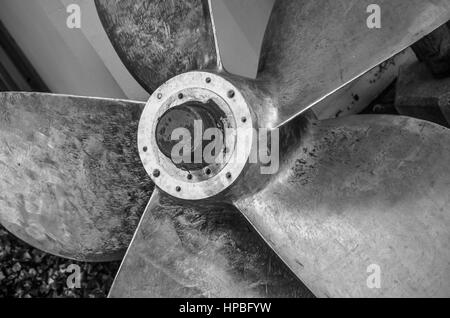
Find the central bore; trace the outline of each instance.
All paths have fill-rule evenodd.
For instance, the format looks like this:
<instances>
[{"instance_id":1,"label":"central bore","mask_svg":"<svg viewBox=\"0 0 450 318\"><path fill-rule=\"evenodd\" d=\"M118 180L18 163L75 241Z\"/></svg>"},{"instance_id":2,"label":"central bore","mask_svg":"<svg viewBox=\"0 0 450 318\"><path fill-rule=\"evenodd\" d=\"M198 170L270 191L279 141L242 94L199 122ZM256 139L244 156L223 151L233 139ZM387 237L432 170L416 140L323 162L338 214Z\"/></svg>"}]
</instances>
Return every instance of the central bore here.
<instances>
[{"instance_id":1,"label":"central bore","mask_svg":"<svg viewBox=\"0 0 450 318\"><path fill-rule=\"evenodd\" d=\"M193 101L188 102L172 108L167 111L159 118L156 129L156 136L157 144L161 152L167 157L172 160L172 150L174 146L178 144L181 140L172 140L172 135L175 129L183 128L190 132L191 142L190 153L182 155L190 157L190 162L184 162L175 165L179 168L189 171L201 170L210 164L206 162L202 155L202 162L195 162L195 153L200 151L199 147L203 155L205 147L212 141L203 139L205 131L210 128L218 128L222 135L222 139L225 145L225 139L224 126L225 114L211 99L208 102L204 103ZM201 122L202 131L200 136L195 136L195 122ZM218 152L213 155L218 156ZM195 137L200 140L194 140Z\"/></svg>"}]
</instances>

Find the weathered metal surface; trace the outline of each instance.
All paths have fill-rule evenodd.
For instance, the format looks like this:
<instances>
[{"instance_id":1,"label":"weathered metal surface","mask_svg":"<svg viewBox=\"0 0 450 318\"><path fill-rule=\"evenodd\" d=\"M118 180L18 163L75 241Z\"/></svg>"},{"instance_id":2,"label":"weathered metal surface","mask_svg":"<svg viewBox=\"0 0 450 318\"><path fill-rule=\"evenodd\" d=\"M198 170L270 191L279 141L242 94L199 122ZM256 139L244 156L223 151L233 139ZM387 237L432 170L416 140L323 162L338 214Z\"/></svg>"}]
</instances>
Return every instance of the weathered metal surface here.
<instances>
[{"instance_id":1,"label":"weathered metal surface","mask_svg":"<svg viewBox=\"0 0 450 318\"><path fill-rule=\"evenodd\" d=\"M402 296L450 296L450 165L450 130L438 125L408 117L361 115L313 123L309 132L304 132L295 151L283 159L283 167L268 186L257 194L237 200L236 205L272 248L310 289L317 296L325 297L352 296ZM371 265L380 266L380 288L369 289L367 282L374 269Z\"/></svg>"},{"instance_id":2,"label":"weathered metal surface","mask_svg":"<svg viewBox=\"0 0 450 318\"><path fill-rule=\"evenodd\" d=\"M445 77L450 76L450 22L448 22L444 25L443 25L419 41L413 44L412 48L420 60L427 64L434 76L439 77Z\"/></svg>"},{"instance_id":3,"label":"weathered metal surface","mask_svg":"<svg viewBox=\"0 0 450 318\"><path fill-rule=\"evenodd\" d=\"M278 106L277 123L282 124L374 67L407 47L450 19L450 2L446 0L383 0L377 2L381 9L381 29L369 29L366 22L370 15L366 9L373 2L369 0L353 1L347 0L343 1L329 0L320 1L320 5L314 0L305 1L279 1L275 4L264 41L260 63L259 79L271 87Z\"/></svg>"},{"instance_id":4,"label":"weathered metal surface","mask_svg":"<svg viewBox=\"0 0 450 318\"><path fill-rule=\"evenodd\" d=\"M0 93L0 222L12 233L33 246L53 254L78 260L101 261L120 259L124 254L151 193L153 186L140 161L136 145L136 134L139 120L144 104L136 102L33 93Z\"/></svg>"},{"instance_id":5,"label":"weathered metal surface","mask_svg":"<svg viewBox=\"0 0 450 318\"><path fill-rule=\"evenodd\" d=\"M171 77L187 71L215 68L217 63L214 37L207 0L175 0L171 1L159 0L120 0L116 1L106 0L95 0L100 19L116 51L129 71L142 86L150 93Z\"/></svg>"},{"instance_id":6,"label":"weathered metal surface","mask_svg":"<svg viewBox=\"0 0 450 318\"><path fill-rule=\"evenodd\" d=\"M408 49L398 54L392 58L385 61L376 67L334 93L315 105L311 108L320 120L347 116L357 114L363 111L393 83L397 77L401 66L410 64L417 60L412 50Z\"/></svg>"},{"instance_id":7,"label":"weathered metal surface","mask_svg":"<svg viewBox=\"0 0 450 318\"><path fill-rule=\"evenodd\" d=\"M448 98L450 91L450 78L446 78L438 79L434 77L431 71L425 63L416 62L401 68L396 88L395 107L400 114L426 120L437 123L444 126L450 127L450 117L446 120L444 114L448 114L448 107L450 99Z\"/></svg>"},{"instance_id":8,"label":"weathered metal surface","mask_svg":"<svg viewBox=\"0 0 450 318\"><path fill-rule=\"evenodd\" d=\"M191 205L186 202L176 202L155 190L131 245L123 262L110 292L110 297L181 297L185 298L212 297L309 297L313 296L287 267L281 261L244 219L242 215L231 206L225 205L212 207Z\"/></svg>"}]
</instances>

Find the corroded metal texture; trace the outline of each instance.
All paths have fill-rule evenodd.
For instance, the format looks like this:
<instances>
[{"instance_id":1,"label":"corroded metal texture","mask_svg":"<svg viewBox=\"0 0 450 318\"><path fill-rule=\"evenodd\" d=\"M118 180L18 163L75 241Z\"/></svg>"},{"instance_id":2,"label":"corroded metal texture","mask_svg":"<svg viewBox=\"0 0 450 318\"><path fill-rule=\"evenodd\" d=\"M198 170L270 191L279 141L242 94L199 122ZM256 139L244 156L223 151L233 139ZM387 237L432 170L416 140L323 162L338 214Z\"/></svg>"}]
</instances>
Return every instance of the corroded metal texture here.
<instances>
[{"instance_id":1,"label":"corroded metal texture","mask_svg":"<svg viewBox=\"0 0 450 318\"><path fill-rule=\"evenodd\" d=\"M207 205L195 206L185 202L176 202L155 190L131 245L123 262L110 293L110 297L181 297L185 298L204 297L307 297L313 296L255 232L238 211L228 205L209 207Z\"/></svg>"},{"instance_id":2,"label":"corroded metal texture","mask_svg":"<svg viewBox=\"0 0 450 318\"><path fill-rule=\"evenodd\" d=\"M343 86L410 45L450 19L450 2L446 0L388 0L376 1L381 10L381 29L371 29L366 25L370 15L366 10L373 1L369 0L352 1L346 0L324 0L319 2L312 0L304 1L277 1L273 10L263 45L258 79L268 83L272 88L278 109L277 123L282 124Z\"/></svg>"},{"instance_id":3,"label":"corroded metal texture","mask_svg":"<svg viewBox=\"0 0 450 318\"><path fill-rule=\"evenodd\" d=\"M30 93L0 93L0 222L12 233L33 246L56 255L79 260L98 261L120 259L126 249L152 191L153 185L141 164L136 146L136 136L138 121L144 105L136 102Z\"/></svg>"},{"instance_id":4,"label":"corroded metal texture","mask_svg":"<svg viewBox=\"0 0 450 318\"><path fill-rule=\"evenodd\" d=\"M450 78L446 78L438 79L433 76L432 72L425 63L416 62L401 68L396 88L395 107L400 114L426 120L437 123L444 126L450 127L450 116L446 120L447 108L450 103Z\"/></svg>"},{"instance_id":5,"label":"corroded metal texture","mask_svg":"<svg viewBox=\"0 0 450 318\"><path fill-rule=\"evenodd\" d=\"M171 77L187 71L215 68L217 61L213 29L211 23L208 5L206 0L175 0L171 1L161 0L95 0L100 19L116 51L129 71L142 86L150 93Z\"/></svg>"},{"instance_id":6,"label":"corroded metal texture","mask_svg":"<svg viewBox=\"0 0 450 318\"><path fill-rule=\"evenodd\" d=\"M358 114L363 111L393 83L398 76L400 68L404 65L408 65L418 60L412 50L408 48L392 58L385 61L376 67L334 93L315 105L311 108L320 120L325 119L335 118Z\"/></svg>"},{"instance_id":7,"label":"corroded metal texture","mask_svg":"<svg viewBox=\"0 0 450 318\"><path fill-rule=\"evenodd\" d=\"M296 150L283 159L283 167L267 187L255 195L237 200L236 205L272 248L310 289L317 296L326 297L369 296L450 296L450 193L450 130L436 124L401 116L380 116L360 115L320 122L313 122L309 131L304 132ZM381 288L370 289L367 282L377 265L381 272Z\"/></svg>"}]
</instances>

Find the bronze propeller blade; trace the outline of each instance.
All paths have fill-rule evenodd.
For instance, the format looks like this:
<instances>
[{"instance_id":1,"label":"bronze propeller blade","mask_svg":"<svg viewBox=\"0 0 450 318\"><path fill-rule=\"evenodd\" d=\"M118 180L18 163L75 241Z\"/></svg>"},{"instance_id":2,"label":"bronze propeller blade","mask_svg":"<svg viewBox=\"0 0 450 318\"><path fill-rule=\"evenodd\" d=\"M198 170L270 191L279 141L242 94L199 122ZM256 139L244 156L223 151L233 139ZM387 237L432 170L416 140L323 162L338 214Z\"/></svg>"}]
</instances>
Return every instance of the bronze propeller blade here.
<instances>
[{"instance_id":1,"label":"bronze propeller blade","mask_svg":"<svg viewBox=\"0 0 450 318\"><path fill-rule=\"evenodd\" d=\"M142 167L135 145L138 122L144 104L138 102L46 94L10 92L0 94L0 222L12 233L35 247L56 255L84 261L103 261L120 259L126 250L153 188L153 184Z\"/></svg>"},{"instance_id":2,"label":"bronze propeller blade","mask_svg":"<svg viewBox=\"0 0 450 318\"><path fill-rule=\"evenodd\" d=\"M312 296L303 285L270 249L234 207L224 204L205 205L178 201L156 190L143 216L138 230L135 235L110 292L110 297L180 297L184 298L211 297L305 297Z\"/></svg>"},{"instance_id":3,"label":"bronze propeller blade","mask_svg":"<svg viewBox=\"0 0 450 318\"><path fill-rule=\"evenodd\" d=\"M116 51L129 71L142 86L150 93L170 78L180 73L193 70L210 69L215 68L218 62L213 32L207 0L176 0L172 1L158 0L122 0L118 1L102 0L95 0L99 16L106 32Z\"/></svg>"},{"instance_id":4,"label":"bronze propeller blade","mask_svg":"<svg viewBox=\"0 0 450 318\"><path fill-rule=\"evenodd\" d=\"M272 91L272 96L276 99L278 115L274 125L278 126L289 120L387 59L406 48L450 19L450 3L446 0L417 0L401 1L384 0L376 2L381 10L381 28L368 28L367 21L370 16L367 10L374 1L366 0L355 1L313 0L304 1L276 1L267 29L262 50L258 77L259 81L267 81Z\"/></svg>"},{"instance_id":5,"label":"bronze propeller blade","mask_svg":"<svg viewBox=\"0 0 450 318\"><path fill-rule=\"evenodd\" d=\"M450 196L450 129L421 120L398 116L357 115L334 120L313 123L302 135L295 148L284 157L281 169L263 190L254 195L236 199L236 205L267 242L311 290L316 296L327 297L414 297L421 296L448 297L450 293ZM367 282L372 266L380 268L380 288L371 289Z\"/></svg>"}]
</instances>

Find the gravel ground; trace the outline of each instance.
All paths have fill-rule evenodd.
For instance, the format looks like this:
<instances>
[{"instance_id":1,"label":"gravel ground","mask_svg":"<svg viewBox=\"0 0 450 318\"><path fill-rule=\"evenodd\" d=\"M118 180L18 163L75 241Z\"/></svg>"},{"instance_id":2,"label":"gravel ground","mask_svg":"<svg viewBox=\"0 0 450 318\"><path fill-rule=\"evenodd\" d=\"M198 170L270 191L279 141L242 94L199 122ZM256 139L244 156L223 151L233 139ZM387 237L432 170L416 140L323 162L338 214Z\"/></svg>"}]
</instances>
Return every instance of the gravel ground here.
<instances>
[{"instance_id":1,"label":"gravel ground","mask_svg":"<svg viewBox=\"0 0 450 318\"><path fill-rule=\"evenodd\" d=\"M99 298L106 297L121 262L101 263L87 263L77 262L53 256L33 248L16 238L0 226L0 297L31 298ZM81 289L69 289L66 282L72 272L65 271L72 264L79 265L81 270Z\"/></svg>"}]
</instances>

